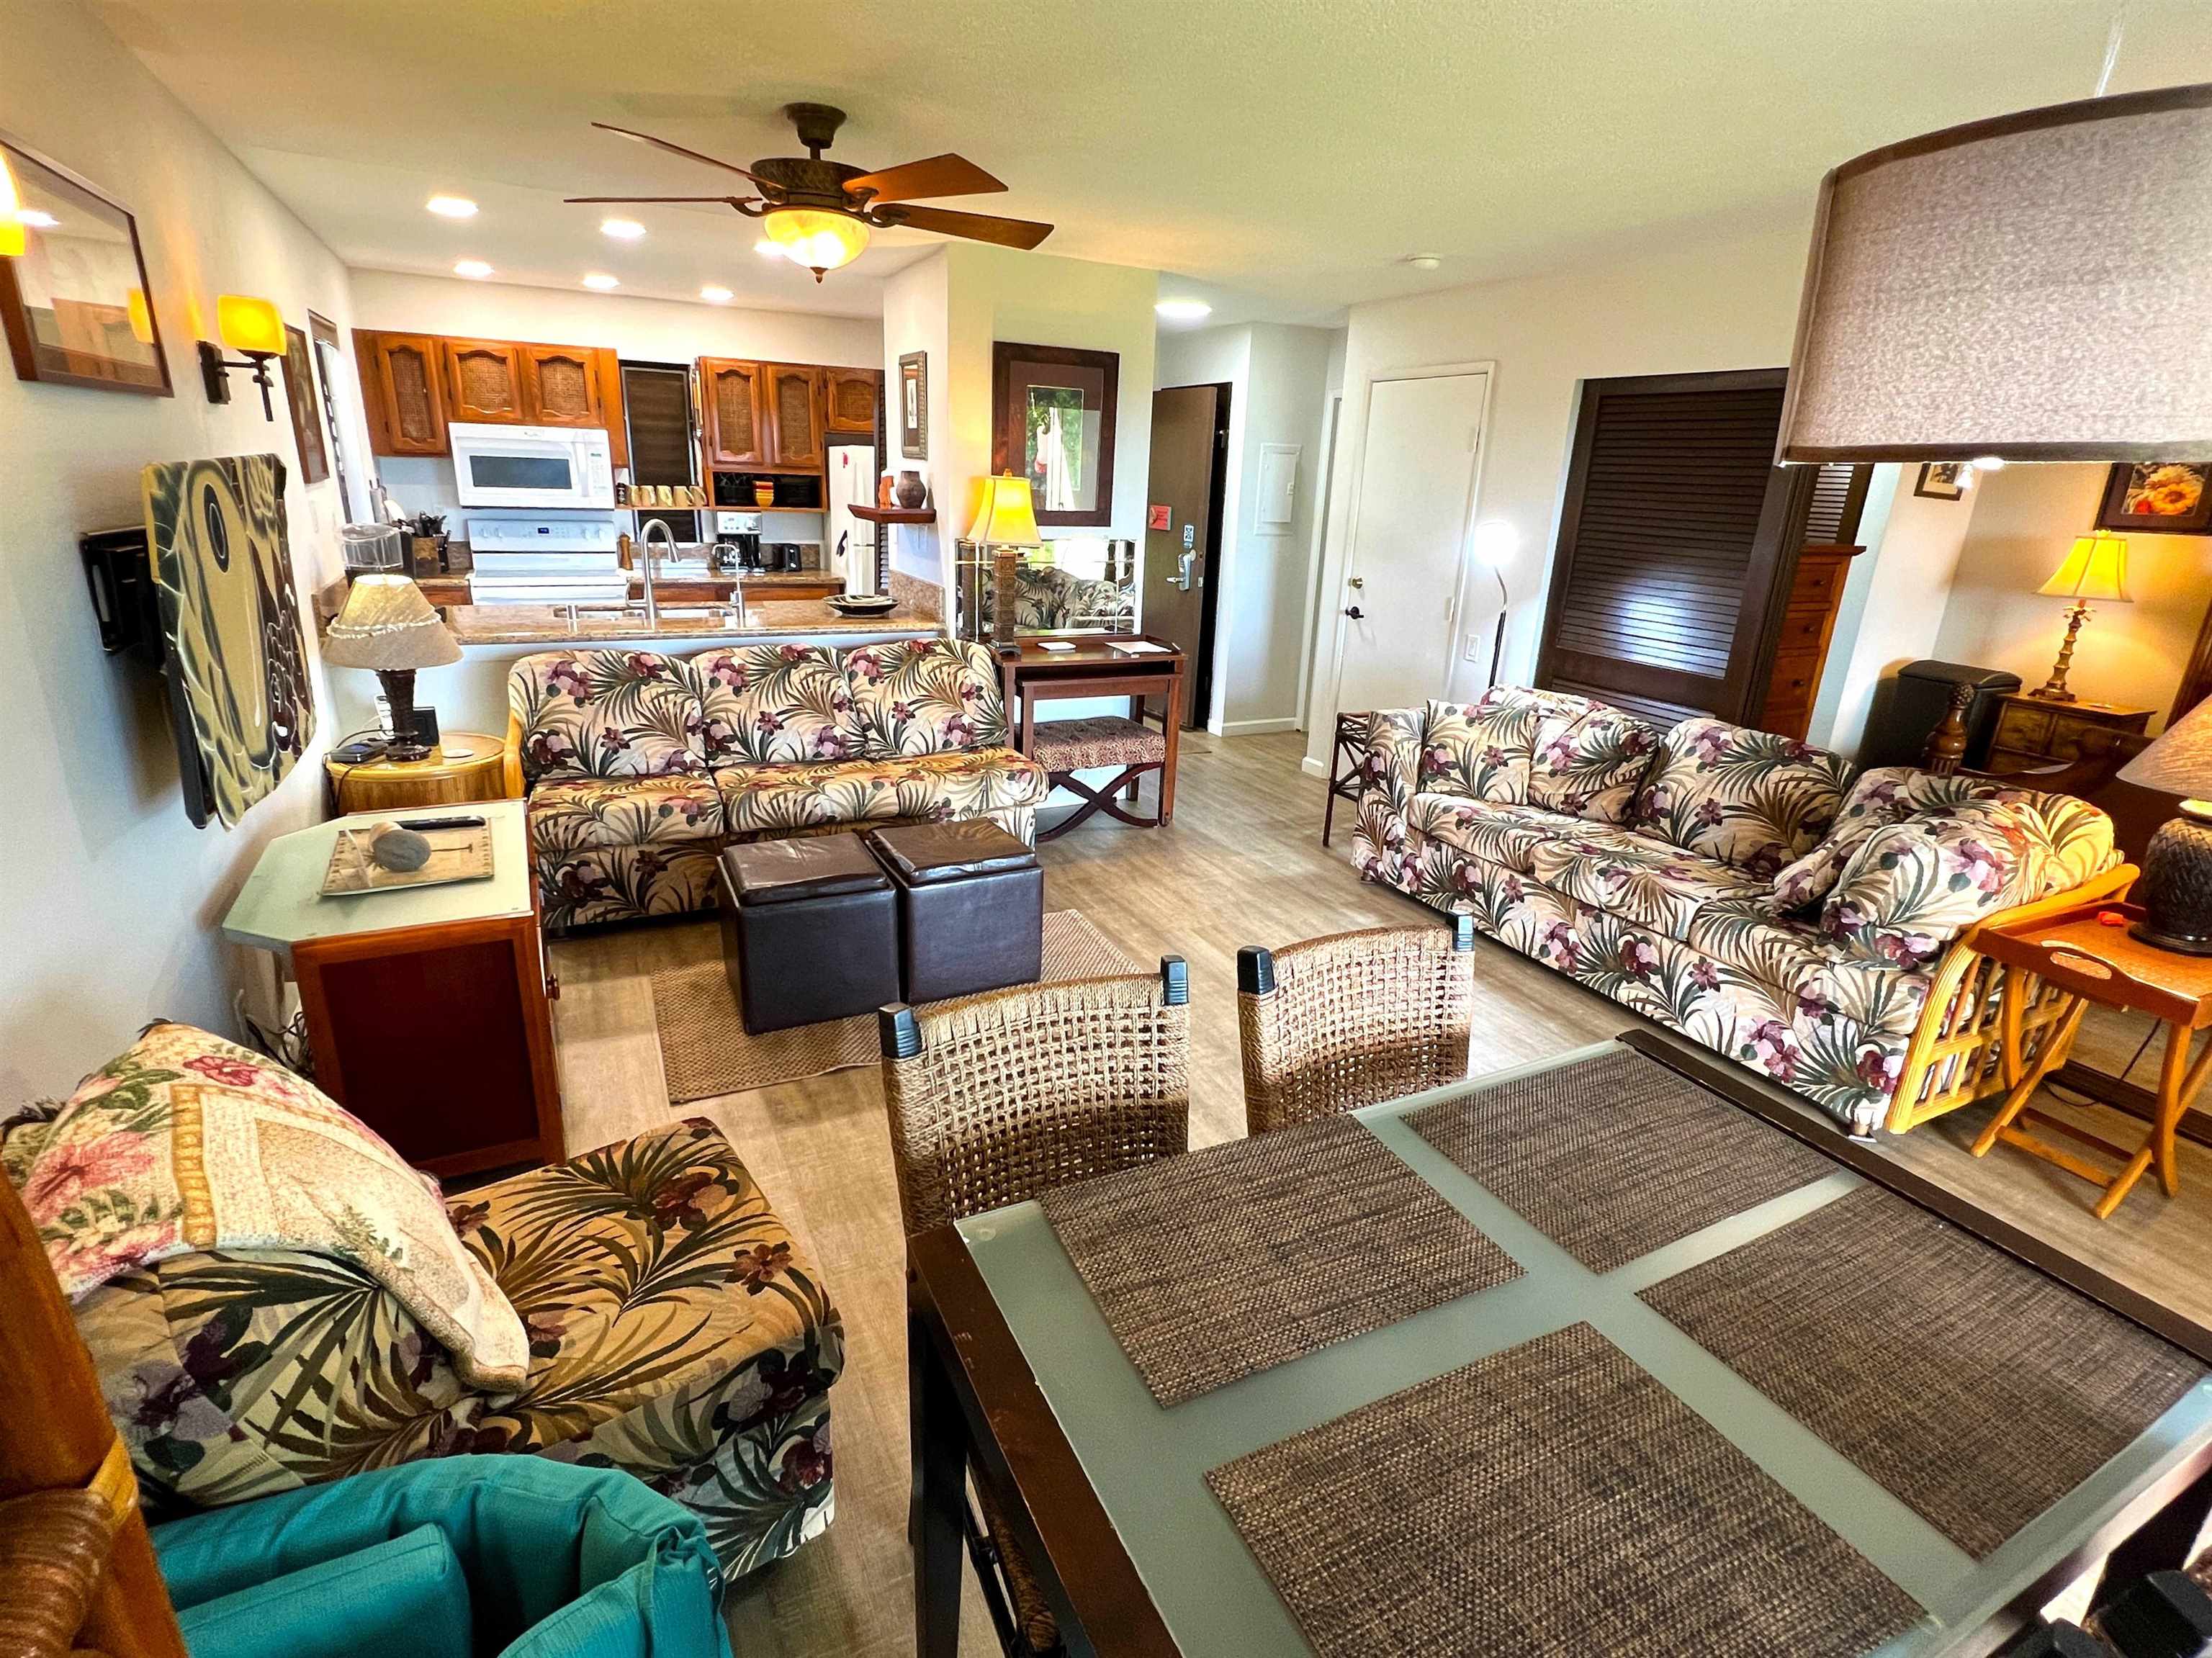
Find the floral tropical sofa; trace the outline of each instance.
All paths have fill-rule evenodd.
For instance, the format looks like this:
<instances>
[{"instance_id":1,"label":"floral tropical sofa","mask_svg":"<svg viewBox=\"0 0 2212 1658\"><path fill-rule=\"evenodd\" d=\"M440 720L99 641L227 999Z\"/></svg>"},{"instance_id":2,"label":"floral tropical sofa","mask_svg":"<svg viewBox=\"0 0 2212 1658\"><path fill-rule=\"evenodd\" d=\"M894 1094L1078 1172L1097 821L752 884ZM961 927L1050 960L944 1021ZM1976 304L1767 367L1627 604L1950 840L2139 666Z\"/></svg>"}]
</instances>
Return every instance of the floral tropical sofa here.
<instances>
[{"instance_id":1,"label":"floral tropical sofa","mask_svg":"<svg viewBox=\"0 0 2212 1658\"><path fill-rule=\"evenodd\" d=\"M716 853L731 842L830 832L844 827L984 817L1031 841L1036 808L1048 793L1044 770L1006 745L1006 719L995 663L987 646L939 637L839 649L793 644L721 648L686 658L643 651L592 650L532 653L509 670L509 793L527 795L527 824L545 926L556 928L709 908Z\"/></svg>"},{"instance_id":2,"label":"floral tropical sofa","mask_svg":"<svg viewBox=\"0 0 2212 1658\"><path fill-rule=\"evenodd\" d=\"M1353 857L1362 873L1447 912L1468 912L1491 937L1815 1101L1857 1133L1904 1127L1984 1093L1996 1069L1995 980L1957 940L2001 912L2123 892L2135 871L2120 861L2107 816L2075 799L1898 767L1853 774L1841 757L1778 736L1696 717L1667 729L1605 705L1555 692L1496 687L1477 701L1354 716L1365 730Z\"/></svg>"},{"instance_id":3,"label":"floral tropical sofa","mask_svg":"<svg viewBox=\"0 0 2212 1658\"><path fill-rule=\"evenodd\" d=\"M692 1120L471 1192L446 1206L460 1241L520 1316L529 1359L519 1392L475 1390L399 1298L352 1260L292 1248L178 1248L116 1274L75 1301L74 1314L133 1466L149 1520L167 1519L412 1461L464 1454L523 1453L629 1472L699 1515L726 1571L738 1576L787 1555L830 1525L833 1510L829 1394L843 1362L843 1326L815 1266L775 1213L734 1151L709 1122ZM53 1255L129 1244L152 1218L144 1193L153 1145L212 1088L250 1111L305 1096L350 1124L327 1099L264 1057L185 1025L158 1024L59 1106L37 1106L0 1126L0 1163Z\"/></svg>"}]
</instances>

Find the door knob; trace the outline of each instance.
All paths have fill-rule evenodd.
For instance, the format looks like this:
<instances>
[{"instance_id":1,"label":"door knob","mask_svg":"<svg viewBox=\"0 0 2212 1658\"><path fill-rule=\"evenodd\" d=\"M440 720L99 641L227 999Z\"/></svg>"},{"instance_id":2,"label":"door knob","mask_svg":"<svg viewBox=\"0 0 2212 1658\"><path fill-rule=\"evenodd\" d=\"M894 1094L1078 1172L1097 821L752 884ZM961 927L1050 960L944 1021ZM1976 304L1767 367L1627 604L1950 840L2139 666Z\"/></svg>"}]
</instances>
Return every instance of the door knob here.
<instances>
[{"instance_id":1,"label":"door knob","mask_svg":"<svg viewBox=\"0 0 2212 1658\"><path fill-rule=\"evenodd\" d=\"M1364 620L1364 613L1358 606L1355 604L1345 610L1344 614L1348 617L1354 620Z\"/></svg>"}]
</instances>

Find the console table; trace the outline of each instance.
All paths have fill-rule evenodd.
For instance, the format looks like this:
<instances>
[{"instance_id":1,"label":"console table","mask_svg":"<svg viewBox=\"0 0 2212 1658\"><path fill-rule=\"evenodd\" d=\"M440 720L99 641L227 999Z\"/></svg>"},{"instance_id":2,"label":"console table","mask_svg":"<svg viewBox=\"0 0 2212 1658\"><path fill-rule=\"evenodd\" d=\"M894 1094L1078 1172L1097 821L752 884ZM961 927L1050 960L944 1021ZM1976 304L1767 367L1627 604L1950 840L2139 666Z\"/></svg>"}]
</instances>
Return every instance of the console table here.
<instances>
[{"instance_id":1,"label":"console table","mask_svg":"<svg viewBox=\"0 0 2212 1658\"><path fill-rule=\"evenodd\" d=\"M325 897L319 890L339 829L394 816L383 811L337 819L270 840L224 920L222 932L232 943L271 951L298 987L319 1088L380 1133L409 1163L441 1177L513 1165L562 1161L565 1154L544 961L520 799L470 805L492 831L493 874L486 879Z\"/></svg>"},{"instance_id":2,"label":"console table","mask_svg":"<svg viewBox=\"0 0 2212 1658\"><path fill-rule=\"evenodd\" d=\"M1124 634L1020 639L1015 655L1000 654L999 659L1011 744L1025 754L1035 720L1035 702L1093 696L1127 696L1132 719L1161 719L1168 748L1160 782L1160 822L1165 823L1172 818L1187 664L1184 653L1171 642L1149 635ZM1136 653L1114 647L1141 642L1158 648ZM1148 706L1154 696L1164 699L1162 711L1154 715ZM1070 647L1046 650L1047 644Z\"/></svg>"}]
</instances>

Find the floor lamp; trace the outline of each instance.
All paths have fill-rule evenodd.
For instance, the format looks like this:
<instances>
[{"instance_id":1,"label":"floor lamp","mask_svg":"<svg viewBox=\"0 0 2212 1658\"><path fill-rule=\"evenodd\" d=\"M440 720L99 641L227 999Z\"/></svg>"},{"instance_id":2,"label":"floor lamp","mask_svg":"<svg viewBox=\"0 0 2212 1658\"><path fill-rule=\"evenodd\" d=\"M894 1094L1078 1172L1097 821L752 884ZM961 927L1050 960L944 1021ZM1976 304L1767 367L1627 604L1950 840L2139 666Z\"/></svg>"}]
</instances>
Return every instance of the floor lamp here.
<instances>
[{"instance_id":1,"label":"floor lamp","mask_svg":"<svg viewBox=\"0 0 2212 1658\"><path fill-rule=\"evenodd\" d=\"M1512 560L1518 549L1519 535L1510 524L1494 520L1478 525L1474 536L1474 551L1478 561L1491 569L1499 588L1500 600L1487 684L1494 686L1498 683L1510 598L1503 574L1503 567Z\"/></svg>"}]
</instances>

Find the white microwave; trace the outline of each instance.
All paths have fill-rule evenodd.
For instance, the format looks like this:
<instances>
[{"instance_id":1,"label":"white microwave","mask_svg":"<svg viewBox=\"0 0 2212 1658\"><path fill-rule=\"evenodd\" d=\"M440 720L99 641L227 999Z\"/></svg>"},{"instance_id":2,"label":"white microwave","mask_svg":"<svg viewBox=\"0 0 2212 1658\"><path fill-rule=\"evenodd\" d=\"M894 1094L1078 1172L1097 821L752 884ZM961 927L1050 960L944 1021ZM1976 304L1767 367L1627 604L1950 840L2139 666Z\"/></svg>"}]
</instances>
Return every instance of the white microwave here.
<instances>
[{"instance_id":1,"label":"white microwave","mask_svg":"<svg viewBox=\"0 0 2212 1658\"><path fill-rule=\"evenodd\" d=\"M495 507L611 509L615 503L609 434L605 429L556 428L454 422L448 427L459 503L464 507Z\"/></svg>"}]
</instances>

